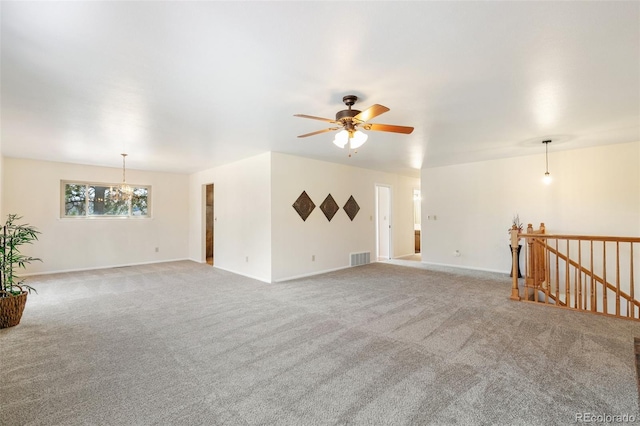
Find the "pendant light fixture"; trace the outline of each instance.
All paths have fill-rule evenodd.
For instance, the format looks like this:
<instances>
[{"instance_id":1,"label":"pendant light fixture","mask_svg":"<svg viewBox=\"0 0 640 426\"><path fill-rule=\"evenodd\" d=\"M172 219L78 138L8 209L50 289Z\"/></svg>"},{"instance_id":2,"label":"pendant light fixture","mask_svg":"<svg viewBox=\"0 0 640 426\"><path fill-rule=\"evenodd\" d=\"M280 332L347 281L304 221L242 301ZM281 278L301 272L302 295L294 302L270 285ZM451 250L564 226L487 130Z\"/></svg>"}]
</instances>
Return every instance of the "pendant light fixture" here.
<instances>
[{"instance_id":1,"label":"pendant light fixture","mask_svg":"<svg viewBox=\"0 0 640 426\"><path fill-rule=\"evenodd\" d=\"M545 156L546 170L543 178L543 182L547 185L551 183L552 179L548 169L548 144L552 142L552 140L545 140L541 142L545 145Z\"/></svg>"},{"instance_id":2,"label":"pendant light fixture","mask_svg":"<svg viewBox=\"0 0 640 426\"><path fill-rule=\"evenodd\" d=\"M123 173L122 184L116 187L110 187L109 193L112 201L117 202L122 201L127 202L131 200L133 193L133 188L126 183L126 164L125 162L127 154L122 152L123 169Z\"/></svg>"}]
</instances>

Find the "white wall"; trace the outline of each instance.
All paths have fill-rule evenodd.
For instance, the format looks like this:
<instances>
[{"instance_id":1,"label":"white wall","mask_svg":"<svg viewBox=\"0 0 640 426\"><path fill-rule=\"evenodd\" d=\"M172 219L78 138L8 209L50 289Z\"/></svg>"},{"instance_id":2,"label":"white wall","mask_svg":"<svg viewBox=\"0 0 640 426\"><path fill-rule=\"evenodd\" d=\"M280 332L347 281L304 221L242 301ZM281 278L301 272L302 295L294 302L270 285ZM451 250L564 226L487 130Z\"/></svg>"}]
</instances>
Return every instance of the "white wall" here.
<instances>
[{"instance_id":1,"label":"white wall","mask_svg":"<svg viewBox=\"0 0 640 426\"><path fill-rule=\"evenodd\" d=\"M375 257L375 184L384 184L392 187L393 216L393 256L414 254L413 205L413 188L419 186L418 179L293 156L279 153L272 153L272 231L273 280L277 281L347 267L350 253L368 251ZM292 205L304 190L317 206L306 221L302 220ZM319 207L329 193L341 208L329 223ZM352 222L342 208L352 194L361 209Z\"/></svg>"},{"instance_id":2,"label":"white wall","mask_svg":"<svg viewBox=\"0 0 640 426\"><path fill-rule=\"evenodd\" d=\"M4 158L1 154L1 141L0 143L0 214L2 214L3 210L2 205L3 207L3 172ZM4 223L4 217L6 216L0 216L0 223Z\"/></svg>"},{"instance_id":3,"label":"white wall","mask_svg":"<svg viewBox=\"0 0 640 426\"><path fill-rule=\"evenodd\" d=\"M533 223L535 228L541 221L546 224L548 233L595 235L640 236L640 142L555 152L549 147L549 169L554 181L549 187L541 182L545 164L544 153L529 156L426 169L421 172L422 204L422 262L453 265L506 272L510 267L510 256L507 230L511 224L512 215L518 213L523 224ZM461 257L452 256L455 250L460 250Z\"/></svg>"},{"instance_id":4,"label":"white wall","mask_svg":"<svg viewBox=\"0 0 640 426\"><path fill-rule=\"evenodd\" d=\"M128 183L152 185L152 219L60 219L60 180L75 180L97 182L118 182L121 169L10 158L5 158L3 163L2 214L16 213L43 231L39 241L25 251L44 260L29 267L27 274L77 270L189 258L201 262L205 261L204 230L204 185L213 182L215 203L215 263L217 267L268 282L348 266L348 253L359 251L375 251L374 205L375 183L392 186L394 256L413 254L412 189L420 184L416 179L274 153L265 154L190 175L127 170ZM353 194L362 208L352 223L341 209L330 224L318 208L304 224L290 205L305 188L319 205L330 191L340 206ZM310 254L316 254L316 262L310 263Z\"/></svg>"},{"instance_id":5,"label":"white wall","mask_svg":"<svg viewBox=\"0 0 640 426\"><path fill-rule=\"evenodd\" d=\"M376 206L376 214L375 219L377 223L377 255L378 259L389 259L391 256L391 215L391 188L381 185L376 188L377 193ZM372 253L373 257L376 253Z\"/></svg>"},{"instance_id":6,"label":"white wall","mask_svg":"<svg viewBox=\"0 0 640 426\"><path fill-rule=\"evenodd\" d=\"M199 262L205 262L205 200L204 186L214 183L214 266L271 283L271 181L270 177L271 165L271 152L260 155L219 167L192 174L189 180L189 258Z\"/></svg>"},{"instance_id":7,"label":"white wall","mask_svg":"<svg viewBox=\"0 0 640 426\"><path fill-rule=\"evenodd\" d=\"M391 180L395 180L392 190L392 236L393 240L392 244L393 250L392 257L396 258L415 254L415 237L414 210L413 189L420 189L420 179L396 175L390 175Z\"/></svg>"},{"instance_id":8,"label":"white wall","mask_svg":"<svg viewBox=\"0 0 640 426\"><path fill-rule=\"evenodd\" d=\"M183 174L149 172L127 169L127 180L131 185L152 185L152 219L101 218L81 219L60 218L61 193L60 180L75 180L93 182L120 182L122 169L10 158L5 158L3 167L2 206L2 218L11 212L23 216L23 220L37 227L42 233L38 241L32 246L26 246L24 252L44 259L28 266L27 273L55 272L184 259L188 258L188 176ZM160 252L155 252L157 246Z\"/></svg>"}]
</instances>

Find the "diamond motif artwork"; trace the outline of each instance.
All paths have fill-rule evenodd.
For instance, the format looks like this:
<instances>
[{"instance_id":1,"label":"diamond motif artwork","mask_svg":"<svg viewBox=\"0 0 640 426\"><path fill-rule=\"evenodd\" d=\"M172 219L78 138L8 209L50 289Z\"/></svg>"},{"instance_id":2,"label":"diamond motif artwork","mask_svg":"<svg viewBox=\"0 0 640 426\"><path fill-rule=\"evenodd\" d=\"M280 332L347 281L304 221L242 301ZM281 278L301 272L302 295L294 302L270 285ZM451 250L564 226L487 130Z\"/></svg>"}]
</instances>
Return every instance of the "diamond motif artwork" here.
<instances>
[{"instance_id":1,"label":"diamond motif artwork","mask_svg":"<svg viewBox=\"0 0 640 426\"><path fill-rule=\"evenodd\" d=\"M292 206L300 216L304 222L307 218L315 208L315 204L313 202L304 190L297 199Z\"/></svg>"},{"instance_id":2,"label":"diamond motif artwork","mask_svg":"<svg viewBox=\"0 0 640 426\"><path fill-rule=\"evenodd\" d=\"M359 205L358 205L353 196L351 196L345 204L343 208L350 219L352 222L355 217L360 209Z\"/></svg>"},{"instance_id":3,"label":"diamond motif artwork","mask_svg":"<svg viewBox=\"0 0 640 426\"><path fill-rule=\"evenodd\" d=\"M321 211L323 212L328 221L332 221L331 220L339 209L339 207L330 193L325 199L320 206Z\"/></svg>"}]
</instances>

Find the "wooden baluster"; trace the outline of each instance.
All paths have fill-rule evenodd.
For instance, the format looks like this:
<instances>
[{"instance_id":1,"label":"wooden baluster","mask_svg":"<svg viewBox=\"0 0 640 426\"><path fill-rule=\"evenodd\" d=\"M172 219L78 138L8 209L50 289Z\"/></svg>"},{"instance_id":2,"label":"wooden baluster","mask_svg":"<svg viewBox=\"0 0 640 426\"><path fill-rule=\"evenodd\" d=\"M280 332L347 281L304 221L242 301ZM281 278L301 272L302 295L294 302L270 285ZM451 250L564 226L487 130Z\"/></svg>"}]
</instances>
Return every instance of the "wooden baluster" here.
<instances>
[{"instance_id":1,"label":"wooden baluster","mask_svg":"<svg viewBox=\"0 0 640 426\"><path fill-rule=\"evenodd\" d=\"M511 236L512 262L512 291L510 299L518 301L521 300L519 295L518 282L518 255L517 253L519 240L518 229L516 225L513 225L511 231L510 230ZM525 291L526 293L526 286Z\"/></svg>"},{"instance_id":2,"label":"wooden baluster","mask_svg":"<svg viewBox=\"0 0 640 426\"><path fill-rule=\"evenodd\" d=\"M603 314L607 314L608 310L607 301L607 289L606 282L607 284L606 269L606 241L603 241Z\"/></svg>"},{"instance_id":3,"label":"wooden baluster","mask_svg":"<svg viewBox=\"0 0 640 426\"><path fill-rule=\"evenodd\" d=\"M582 242L578 239L578 264L576 282L576 286L578 293L576 297L578 309L583 310L584 308L582 302L582 297L583 292L582 283L582 277L581 248Z\"/></svg>"},{"instance_id":4,"label":"wooden baluster","mask_svg":"<svg viewBox=\"0 0 640 426\"><path fill-rule=\"evenodd\" d=\"M583 310L587 310L588 308L588 303L589 297L587 283L587 277L586 275L583 271L581 274L581 278L583 278Z\"/></svg>"},{"instance_id":5,"label":"wooden baluster","mask_svg":"<svg viewBox=\"0 0 640 426\"><path fill-rule=\"evenodd\" d=\"M544 247L541 243L537 248L537 256L538 260L537 261L538 265L536 277L534 281L534 286L536 289L540 287L544 284L544 251Z\"/></svg>"},{"instance_id":6,"label":"wooden baluster","mask_svg":"<svg viewBox=\"0 0 640 426\"><path fill-rule=\"evenodd\" d=\"M570 256L570 241L568 238L566 241L566 251L565 272L565 295L566 307L570 307L571 302L570 297L570 260L569 262Z\"/></svg>"},{"instance_id":7,"label":"wooden baluster","mask_svg":"<svg viewBox=\"0 0 640 426\"><path fill-rule=\"evenodd\" d=\"M579 304L579 297L578 276L578 269L574 267L574 277L573 281L574 289L574 308L576 309L580 309Z\"/></svg>"},{"instance_id":8,"label":"wooden baluster","mask_svg":"<svg viewBox=\"0 0 640 426\"><path fill-rule=\"evenodd\" d=\"M549 303L549 292L551 288L549 281L549 257L550 253L547 249L547 240L546 238L542 240L542 244L540 247L540 278L544 277L546 283L545 294L545 303ZM540 222L540 228L538 231L539 234L546 234L546 229L544 226L544 222Z\"/></svg>"},{"instance_id":9,"label":"wooden baluster","mask_svg":"<svg viewBox=\"0 0 640 426\"><path fill-rule=\"evenodd\" d=\"M537 246L536 248L536 273L533 282L533 301L536 302L538 301L538 290L540 287L540 269L542 262L540 258L540 254ZM527 293L527 297L531 297L528 295Z\"/></svg>"},{"instance_id":10,"label":"wooden baluster","mask_svg":"<svg viewBox=\"0 0 640 426\"><path fill-rule=\"evenodd\" d=\"M536 283L538 287L546 285L545 280L545 258L547 254L545 246L541 244L538 251L539 261L539 268L538 277Z\"/></svg>"},{"instance_id":11,"label":"wooden baluster","mask_svg":"<svg viewBox=\"0 0 640 426\"><path fill-rule=\"evenodd\" d=\"M620 242L616 241L616 316L621 316L620 311L620 265L619 261L620 257L619 247L619 243ZM606 286L606 280L605 283Z\"/></svg>"},{"instance_id":12,"label":"wooden baluster","mask_svg":"<svg viewBox=\"0 0 640 426\"><path fill-rule=\"evenodd\" d=\"M545 267L543 268L542 272L544 279L545 284L546 282L545 291L545 303L549 304L551 288L550 283L550 279L549 270L547 266L549 263L549 259L550 253L546 248L546 240L545 243L545 253L544 251L543 255L545 258L546 263L544 263Z\"/></svg>"},{"instance_id":13,"label":"wooden baluster","mask_svg":"<svg viewBox=\"0 0 640 426\"><path fill-rule=\"evenodd\" d=\"M534 281L534 292L533 296L535 302L539 302L539 291L545 287L543 287L544 255L544 251L545 249L543 244L536 244L536 255L537 261L536 275ZM537 242L542 242L542 240L538 239Z\"/></svg>"},{"instance_id":14,"label":"wooden baluster","mask_svg":"<svg viewBox=\"0 0 640 426\"><path fill-rule=\"evenodd\" d=\"M540 285L544 287L545 291L545 295L548 300L548 289L550 289L548 280L547 275L547 258L549 254L546 245L548 240L544 239L539 239L540 243L538 252L539 262L540 265L536 282ZM549 303L547 299L545 303Z\"/></svg>"},{"instance_id":15,"label":"wooden baluster","mask_svg":"<svg viewBox=\"0 0 640 426\"><path fill-rule=\"evenodd\" d=\"M590 282L591 288L591 309L594 313L596 311L597 303L597 299L595 283L594 276L594 266L593 243L593 239L590 242L590 264L591 278Z\"/></svg>"},{"instance_id":16,"label":"wooden baluster","mask_svg":"<svg viewBox=\"0 0 640 426\"><path fill-rule=\"evenodd\" d=\"M557 253L559 253L559 241L557 238L555 241L555 254L556 252L555 259L555 292L556 300L558 303L560 299L559 278L559 257Z\"/></svg>"},{"instance_id":17,"label":"wooden baluster","mask_svg":"<svg viewBox=\"0 0 640 426\"><path fill-rule=\"evenodd\" d=\"M629 305L632 311L631 317L634 318L636 317L635 312L636 312L635 305L634 283L634 263L633 246L633 242L630 242L630 298Z\"/></svg>"}]
</instances>

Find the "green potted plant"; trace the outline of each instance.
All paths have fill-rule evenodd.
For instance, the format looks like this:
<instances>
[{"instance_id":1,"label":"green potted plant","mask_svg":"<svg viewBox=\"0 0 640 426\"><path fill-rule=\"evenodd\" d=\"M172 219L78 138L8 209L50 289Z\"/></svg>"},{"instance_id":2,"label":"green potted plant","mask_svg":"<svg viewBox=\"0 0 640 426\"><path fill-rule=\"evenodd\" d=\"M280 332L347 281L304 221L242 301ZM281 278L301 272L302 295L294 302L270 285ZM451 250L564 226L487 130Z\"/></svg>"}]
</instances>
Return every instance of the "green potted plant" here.
<instances>
[{"instance_id":1,"label":"green potted plant","mask_svg":"<svg viewBox=\"0 0 640 426\"><path fill-rule=\"evenodd\" d=\"M14 214L9 214L0 234L0 329L14 326L19 323L27 300L27 294L36 289L23 283L24 279L20 279L15 273L15 269L24 268L33 261L40 261L41 259L25 255L20 252L20 246L31 243L38 238L39 231L31 225L15 223L22 218Z\"/></svg>"}]
</instances>

